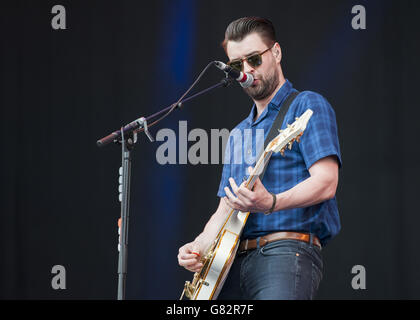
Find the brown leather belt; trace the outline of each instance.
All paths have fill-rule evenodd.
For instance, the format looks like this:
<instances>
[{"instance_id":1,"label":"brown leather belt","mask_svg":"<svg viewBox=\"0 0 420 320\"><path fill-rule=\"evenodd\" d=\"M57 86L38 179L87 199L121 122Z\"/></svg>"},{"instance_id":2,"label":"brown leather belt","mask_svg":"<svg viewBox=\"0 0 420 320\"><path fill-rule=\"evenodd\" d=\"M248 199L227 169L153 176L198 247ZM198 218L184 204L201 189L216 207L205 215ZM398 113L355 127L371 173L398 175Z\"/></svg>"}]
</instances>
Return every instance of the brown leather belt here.
<instances>
[{"instance_id":1,"label":"brown leather belt","mask_svg":"<svg viewBox=\"0 0 420 320\"><path fill-rule=\"evenodd\" d=\"M259 247L263 247L269 243L280 240L297 240L305 242L310 243L310 234L294 232L275 232L277 233L272 233L261 237L259 243ZM257 247L257 239L247 239L241 241L239 247L239 252L256 249ZM318 238L313 235L312 238L312 243L320 248L321 248L321 244Z\"/></svg>"}]
</instances>

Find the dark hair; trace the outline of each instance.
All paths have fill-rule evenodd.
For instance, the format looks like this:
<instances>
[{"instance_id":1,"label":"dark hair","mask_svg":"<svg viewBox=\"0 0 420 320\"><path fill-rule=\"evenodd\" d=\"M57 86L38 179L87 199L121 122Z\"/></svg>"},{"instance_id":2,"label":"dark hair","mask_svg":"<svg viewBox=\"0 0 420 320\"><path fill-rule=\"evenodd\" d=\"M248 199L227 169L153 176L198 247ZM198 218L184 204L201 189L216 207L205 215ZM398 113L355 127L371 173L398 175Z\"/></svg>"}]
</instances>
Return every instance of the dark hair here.
<instances>
[{"instance_id":1,"label":"dark hair","mask_svg":"<svg viewBox=\"0 0 420 320\"><path fill-rule=\"evenodd\" d=\"M227 41L240 41L253 32L257 32L268 46L273 45L276 41L275 30L273 25L271 21L267 19L258 17L244 17L231 22L228 26L225 32L225 38L221 44L226 52Z\"/></svg>"}]
</instances>

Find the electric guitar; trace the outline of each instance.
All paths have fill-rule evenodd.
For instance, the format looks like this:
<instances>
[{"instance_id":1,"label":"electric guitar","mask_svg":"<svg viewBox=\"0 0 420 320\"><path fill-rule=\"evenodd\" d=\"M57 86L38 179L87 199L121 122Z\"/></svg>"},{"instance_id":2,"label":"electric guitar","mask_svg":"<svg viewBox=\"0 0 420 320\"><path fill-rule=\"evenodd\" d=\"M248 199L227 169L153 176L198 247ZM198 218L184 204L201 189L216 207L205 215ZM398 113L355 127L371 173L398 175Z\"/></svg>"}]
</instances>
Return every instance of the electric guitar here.
<instances>
[{"instance_id":1,"label":"electric guitar","mask_svg":"<svg viewBox=\"0 0 420 320\"><path fill-rule=\"evenodd\" d=\"M199 272L195 273L192 281L186 281L180 299L181 301L184 296L192 300L215 300L218 296L233 262L239 245L240 237L248 217L250 213L232 209L226 219L213 243L204 255L200 259L203 265ZM278 135L268 144L258 160L251 174L247 180L245 185L248 189L252 189L257 178L267 164L274 152L280 152L283 156L287 146L290 150L295 141L299 142L302 135L312 114L312 110L308 109L292 124L288 124L286 129L280 130Z\"/></svg>"}]
</instances>

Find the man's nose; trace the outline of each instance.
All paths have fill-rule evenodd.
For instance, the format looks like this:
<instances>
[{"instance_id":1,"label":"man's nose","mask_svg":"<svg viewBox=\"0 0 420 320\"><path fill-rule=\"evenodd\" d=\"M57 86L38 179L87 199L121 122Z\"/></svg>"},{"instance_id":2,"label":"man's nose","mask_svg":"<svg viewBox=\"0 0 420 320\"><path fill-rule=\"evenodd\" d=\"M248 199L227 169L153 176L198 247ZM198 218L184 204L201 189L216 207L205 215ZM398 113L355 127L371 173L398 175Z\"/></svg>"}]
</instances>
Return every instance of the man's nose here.
<instances>
[{"instance_id":1,"label":"man's nose","mask_svg":"<svg viewBox=\"0 0 420 320\"><path fill-rule=\"evenodd\" d=\"M245 73L249 72L247 73L252 73L256 70L247 62L249 61L245 60L243 62L243 72Z\"/></svg>"}]
</instances>

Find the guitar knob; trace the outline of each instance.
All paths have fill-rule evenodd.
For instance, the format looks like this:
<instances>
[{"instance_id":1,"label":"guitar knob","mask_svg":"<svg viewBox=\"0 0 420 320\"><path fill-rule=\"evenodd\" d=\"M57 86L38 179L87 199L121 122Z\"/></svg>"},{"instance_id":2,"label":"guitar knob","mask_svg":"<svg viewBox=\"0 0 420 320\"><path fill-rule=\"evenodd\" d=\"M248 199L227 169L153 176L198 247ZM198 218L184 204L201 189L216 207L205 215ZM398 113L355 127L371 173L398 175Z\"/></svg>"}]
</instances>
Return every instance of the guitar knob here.
<instances>
[{"instance_id":1,"label":"guitar knob","mask_svg":"<svg viewBox=\"0 0 420 320\"><path fill-rule=\"evenodd\" d=\"M209 283L205 281L202 279L201 278L200 283L206 286L209 286Z\"/></svg>"}]
</instances>

